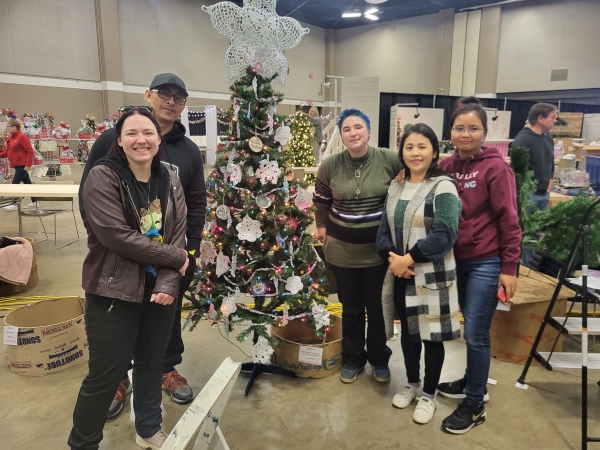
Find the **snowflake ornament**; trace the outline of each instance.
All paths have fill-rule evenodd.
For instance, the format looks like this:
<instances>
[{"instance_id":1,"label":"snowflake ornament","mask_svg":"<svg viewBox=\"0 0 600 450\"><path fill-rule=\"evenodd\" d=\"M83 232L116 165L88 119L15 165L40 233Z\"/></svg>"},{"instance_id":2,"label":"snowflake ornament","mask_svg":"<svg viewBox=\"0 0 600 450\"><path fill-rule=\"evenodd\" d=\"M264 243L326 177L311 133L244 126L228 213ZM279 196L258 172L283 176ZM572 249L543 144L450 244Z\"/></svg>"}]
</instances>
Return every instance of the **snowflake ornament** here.
<instances>
[{"instance_id":1,"label":"snowflake ornament","mask_svg":"<svg viewBox=\"0 0 600 450\"><path fill-rule=\"evenodd\" d=\"M242 181L242 170L240 166L236 164L232 166L232 170L230 172L230 181L234 186L238 184Z\"/></svg>"},{"instance_id":2,"label":"snowflake ornament","mask_svg":"<svg viewBox=\"0 0 600 450\"><path fill-rule=\"evenodd\" d=\"M286 126L280 126L275 133L275 135L274 140L280 143L284 147L292 140L292 136L291 132L290 127Z\"/></svg>"},{"instance_id":3,"label":"snowflake ornament","mask_svg":"<svg viewBox=\"0 0 600 450\"><path fill-rule=\"evenodd\" d=\"M282 50L290 49L298 45L302 37L309 32L308 28L303 28L299 22L292 18L278 16L276 12L276 0L244 0L242 8L231 2L224 1L211 6L202 6L202 10L210 15L213 25L218 32L230 39L231 44L226 53L226 65L228 70L227 81L232 82L243 77L248 66L252 66L258 73L266 77L277 74L276 82L284 84L288 71L288 64Z\"/></svg>"},{"instance_id":4,"label":"snowflake ornament","mask_svg":"<svg viewBox=\"0 0 600 450\"><path fill-rule=\"evenodd\" d=\"M303 288L303 284L300 276L292 276L288 278L287 277L285 288L288 291L292 294L296 294L302 290Z\"/></svg>"},{"instance_id":5,"label":"snowflake ornament","mask_svg":"<svg viewBox=\"0 0 600 450\"><path fill-rule=\"evenodd\" d=\"M267 160L262 160L260 166L256 171L255 175L260 178L262 184L271 183L275 183L278 178L281 174L281 170L278 165L278 161L271 161Z\"/></svg>"},{"instance_id":6,"label":"snowflake ornament","mask_svg":"<svg viewBox=\"0 0 600 450\"><path fill-rule=\"evenodd\" d=\"M214 264L217 254L214 245L211 241L207 241L203 240L200 245L200 257L203 265Z\"/></svg>"},{"instance_id":7,"label":"snowflake ornament","mask_svg":"<svg viewBox=\"0 0 600 450\"><path fill-rule=\"evenodd\" d=\"M325 309L324 305L320 305L313 301L312 311L313 317L315 320L315 329L319 329L325 326L330 326L330 313Z\"/></svg>"},{"instance_id":8,"label":"snowflake ornament","mask_svg":"<svg viewBox=\"0 0 600 450\"><path fill-rule=\"evenodd\" d=\"M229 263L229 258L228 256L223 254L222 249L221 252L220 250L216 259L216 271L217 277L220 277L225 273L230 270Z\"/></svg>"},{"instance_id":9,"label":"snowflake ornament","mask_svg":"<svg viewBox=\"0 0 600 450\"><path fill-rule=\"evenodd\" d=\"M257 342L253 347L253 359L254 363L265 364L270 364L271 357L274 351L267 340L267 339L262 336L260 336L257 341Z\"/></svg>"},{"instance_id":10,"label":"snowflake ornament","mask_svg":"<svg viewBox=\"0 0 600 450\"><path fill-rule=\"evenodd\" d=\"M235 313L237 310L237 302L241 294L239 288L236 288L236 293L232 296L228 296L223 298L222 303L220 309L221 313L225 316L228 316Z\"/></svg>"},{"instance_id":11,"label":"snowflake ornament","mask_svg":"<svg viewBox=\"0 0 600 450\"><path fill-rule=\"evenodd\" d=\"M240 223L235 226L238 232L238 238L241 240L245 240L251 242L255 242L263 233L260 227L260 221L251 219L247 214Z\"/></svg>"},{"instance_id":12,"label":"snowflake ornament","mask_svg":"<svg viewBox=\"0 0 600 450\"><path fill-rule=\"evenodd\" d=\"M312 197L313 197L311 193L301 187L298 187L297 194L295 199L295 203L297 207L303 210L311 206L312 204Z\"/></svg>"}]
</instances>

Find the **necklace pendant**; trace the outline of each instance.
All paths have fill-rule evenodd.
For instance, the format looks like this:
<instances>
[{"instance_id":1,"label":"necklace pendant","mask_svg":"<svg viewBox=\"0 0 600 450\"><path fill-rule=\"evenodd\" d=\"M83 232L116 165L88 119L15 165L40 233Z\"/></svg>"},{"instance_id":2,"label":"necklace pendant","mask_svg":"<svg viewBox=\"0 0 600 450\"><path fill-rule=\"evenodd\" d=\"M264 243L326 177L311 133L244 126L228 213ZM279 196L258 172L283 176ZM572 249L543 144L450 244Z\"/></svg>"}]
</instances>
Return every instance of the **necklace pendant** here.
<instances>
[{"instance_id":1,"label":"necklace pendant","mask_svg":"<svg viewBox=\"0 0 600 450\"><path fill-rule=\"evenodd\" d=\"M360 178L361 176L361 169L359 168L357 169L355 169L355 178Z\"/></svg>"},{"instance_id":2,"label":"necklace pendant","mask_svg":"<svg viewBox=\"0 0 600 450\"><path fill-rule=\"evenodd\" d=\"M356 194L356 200L360 199L359 198L359 196L361 192L361 187L358 187L355 192Z\"/></svg>"}]
</instances>

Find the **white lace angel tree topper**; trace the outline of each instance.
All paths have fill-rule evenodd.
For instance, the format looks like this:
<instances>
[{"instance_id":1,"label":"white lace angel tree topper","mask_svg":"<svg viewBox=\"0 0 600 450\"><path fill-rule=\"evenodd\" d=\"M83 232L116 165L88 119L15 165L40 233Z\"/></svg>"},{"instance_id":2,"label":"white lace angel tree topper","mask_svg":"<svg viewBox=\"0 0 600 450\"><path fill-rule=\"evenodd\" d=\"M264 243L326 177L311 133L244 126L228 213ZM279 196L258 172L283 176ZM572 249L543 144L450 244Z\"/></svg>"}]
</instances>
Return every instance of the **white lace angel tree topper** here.
<instances>
[{"instance_id":1,"label":"white lace angel tree topper","mask_svg":"<svg viewBox=\"0 0 600 450\"><path fill-rule=\"evenodd\" d=\"M302 37L309 32L309 28L303 28L299 22L292 18L278 16L276 12L276 0L244 0L241 8L232 2L224 1L211 6L202 6L202 10L210 15L213 25L218 32L231 40L231 44L226 53L226 64L228 71L227 81L232 82L243 77L248 66L256 67L258 73L266 77L277 74L276 82L283 85L288 72L288 64L282 50L290 49L298 45Z\"/></svg>"}]
</instances>

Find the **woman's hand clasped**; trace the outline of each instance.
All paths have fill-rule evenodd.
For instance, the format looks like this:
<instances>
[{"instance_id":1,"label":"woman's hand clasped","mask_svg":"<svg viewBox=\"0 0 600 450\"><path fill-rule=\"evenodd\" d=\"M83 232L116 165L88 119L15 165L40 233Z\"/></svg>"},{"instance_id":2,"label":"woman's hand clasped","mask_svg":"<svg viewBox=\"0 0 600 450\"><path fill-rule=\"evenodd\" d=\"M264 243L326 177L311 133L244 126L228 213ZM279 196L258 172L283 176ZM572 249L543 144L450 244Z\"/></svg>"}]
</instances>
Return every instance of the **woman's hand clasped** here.
<instances>
[{"instance_id":1,"label":"woman's hand clasped","mask_svg":"<svg viewBox=\"0 0 600 450\"><path fill-rule=\"evenodd\" d=\"M322 228L317 228L317 237L320 241L324 243L325 242L327 238L326 227L320 227Z\"/></svg>"},{"instance_id":2,"label":"woman's hand clasped","mask_svg":"<svg viewBox=\"0 0 600 450\"><path fill-rule=\"evenodd\" d=\"M414 261L409 254L402 256L397 255L393 252L389 252L389 256L388 260L389 264L389 270L391 270L394 275L398 277L409 278L417 274L411 269L413 267Z\"/></svg>"},{"instance_id":3,"label":"woman's hand clasped","mask_svg":"<svg viewBox=\"0 0 600 450\"><path fill-rule=\"evenodd\" d=\"M174 302L174 297L168 294L164 293L152 293L150 301L152 302L163 305L169 305Z\"/></svg>"},{"instance_id":4,"label":"woman's hand clasped","mask_svg":"<svg viewBox=\"0 0 600 450\"><path fill-rule=\"evenodd\" d=\"M518 277L504 274L501 274L498 281L498 290L503 285L506 293L506 297L509 301L515 295L517 288L517 278Z\"/></svg>"}]
</instances>

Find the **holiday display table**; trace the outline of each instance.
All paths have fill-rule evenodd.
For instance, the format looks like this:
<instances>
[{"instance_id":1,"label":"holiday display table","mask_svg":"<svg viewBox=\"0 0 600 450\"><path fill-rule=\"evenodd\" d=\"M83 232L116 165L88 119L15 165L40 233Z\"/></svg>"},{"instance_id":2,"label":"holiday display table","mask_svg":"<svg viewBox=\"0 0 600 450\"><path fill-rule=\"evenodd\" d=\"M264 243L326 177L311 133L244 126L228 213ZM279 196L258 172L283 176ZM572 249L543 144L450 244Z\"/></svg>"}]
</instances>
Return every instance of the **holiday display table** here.
<instances>
[{"instance_id":1,"label":"holiday display table","mask_svg":"<svg viewBox=\"0 0 600 450\"><path fill-rule=\"evenodd\" d=\"M555 289L556 279L521 266L516 295L501 309L500 305L494 316L490 332L491 340L491 356L501 360L517 364L525 364ZM576 295L573 291L563 286L551 316L565 316L567 299ZM558 331L551 327L546 327L537 351L549 351L556 338ZM558 341L555 351L562 352L562 335Z\"/></svg>"}]
</instances>

